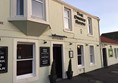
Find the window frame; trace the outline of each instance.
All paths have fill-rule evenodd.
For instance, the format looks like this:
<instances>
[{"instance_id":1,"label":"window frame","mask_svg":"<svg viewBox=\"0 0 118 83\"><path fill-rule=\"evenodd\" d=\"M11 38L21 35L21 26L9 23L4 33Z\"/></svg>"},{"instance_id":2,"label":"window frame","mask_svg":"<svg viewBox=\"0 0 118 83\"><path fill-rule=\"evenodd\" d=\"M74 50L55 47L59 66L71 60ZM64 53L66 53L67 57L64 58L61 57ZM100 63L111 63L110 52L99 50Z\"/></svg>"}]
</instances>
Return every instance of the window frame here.
<instances>
[{"instance_id":1,"label":"window frame","mask_svg":"<svg viewBox=\"0 0 118 83\"><path fill-rule=\"evenodd\" d=\"M88 17L88 33L89 35L93 35L93 31L92 22L92 18L90 17Z\"/></svg>"},{"instance_id":2,"label":"window frame","mask_svg":"<svg viewBox=\"0 0 118 83\"><path fill-rule=\"evenodd\" d=\"M31 5L32 3L31 8L31 15L34 19L35 18L41 19L46 21L46 16L47 18L46 14L47 10L46 12L46 0L41 0L43 1L37 0L31 0ZM44 6L40 6L42 7L42 17L35 15L33 15L33 1L37 2L42 4Z\"/></svg>"},{"instance_id":3,"label":"window frame","mask_svg":"<svg viewBox=\"0 0 118 83\"><path fill-rule=\"evenodd\" d=\"M39 66L39 52L38 41L36 40L31 40L27 39L29 40L25 39L14 39L14 52L13 50L14 55L13 66L13 83L20 82L26 82L27 80L32 81L39 79L38 77L40 76L38 74L39 70L38 72ZM17 63L17 44L20 42L24 44L30 44L28 43L35 45L33 46L34 50L33 48L34 54L34 64L33 62L34 66L32 68L32 73L21 75L17 76L17 66L16 67ZM15 70L16 72L14 72Z\"/></svg>"},{"instance_id":4,"label":"window frame","mask_svg":"<svg viewBox=\"0 0 118 83\"><path fill-rule=\"evenodd\" d=\"M64 7L64 12L63 16L64 20L64 30L70 32L72 32L73 31L72 26L72 10L70 8L66 7ZM68 19L68 27L65 27L65 19ZM65 17L65 11L68 12L69 12L68 15L68 17Z\"/></svg>"},{"instance_id":5,"label":"window frame","mask_svg":"<svg viewBox=\"0 0 118 83\"><path fill-rule=\"evenodd\" d=\"M24 61L30 61L31 59L32 63L32 73L21 75L17 75L18 79L21 77L26 76L24 75L29 75L31 76L32 75L33 77L34 69L34 59L35 55L34 52L35 48L34 47L34 43L27 43L27 44L22 42L18 42L17 45L19 44L28 45L32 45L33 46L32 49L33 49L32 52L33 50L32 58L22 59L18 59L17 57L16 62L16 63ZM18 53L16 56L18 57ZM17 47L17 49L18 49L18 48ZM31 75L30 75L30 74L31 74Z\"/></svg>"},{"instance_id":6,"label":"window frame","mask_svg":"<svg viewBox=\"0 0 118 83\"><path fill-rule=\"evenodd\" d=\"M93 45L90 45L89 47L89 51L90 61L91 66L93 64L95 64L95 49ZM91 46L92 48L92 54L91 51Z\"/></svg>"},{"instance_id":7,"label":"window frame","mask_svg":"<svg viewBox=\"0 0 118 83\"><path fill-rule=\"evenodd\" d=\"M114 48L114 50L115 58L118 59L118 48Z\"/></svg>"},{"instance_id":8,"label":"window frame","mask_svg":"<svg viewBox=\"0 0 118 83\"><path fill-rule=\"evenodd\" d=\"M84 45L82 45L78 44L77 47L77 61L78 59L79 61L78 56L81 56L81 64L78 64L78 67L80 67L84 66ZM81 50L81 54L78 55L78 46L82 48L80 48Z\"/></svg>"}]
</instances>

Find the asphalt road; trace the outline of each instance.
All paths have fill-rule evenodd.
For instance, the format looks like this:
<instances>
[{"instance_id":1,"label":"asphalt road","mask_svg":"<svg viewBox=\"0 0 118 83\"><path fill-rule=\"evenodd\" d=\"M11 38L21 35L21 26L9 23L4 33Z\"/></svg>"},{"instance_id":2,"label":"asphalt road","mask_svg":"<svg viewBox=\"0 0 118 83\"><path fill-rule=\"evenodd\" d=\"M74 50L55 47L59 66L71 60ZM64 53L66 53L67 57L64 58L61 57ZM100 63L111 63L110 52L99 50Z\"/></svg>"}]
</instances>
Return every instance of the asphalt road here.
<instances>
[{"instance_id":1,"label":"asphalt road","mask_svg":"<svg viewBox=\"0 0 118 83\"><path fill-rule=\"evenodd\" d=\"M56 82L59 83L118 83L118 64L117 64L104 68L98 69L87 73L81 74L72 78L71 80L66 79L58 81Z\"/></svg>"}]
</instances>

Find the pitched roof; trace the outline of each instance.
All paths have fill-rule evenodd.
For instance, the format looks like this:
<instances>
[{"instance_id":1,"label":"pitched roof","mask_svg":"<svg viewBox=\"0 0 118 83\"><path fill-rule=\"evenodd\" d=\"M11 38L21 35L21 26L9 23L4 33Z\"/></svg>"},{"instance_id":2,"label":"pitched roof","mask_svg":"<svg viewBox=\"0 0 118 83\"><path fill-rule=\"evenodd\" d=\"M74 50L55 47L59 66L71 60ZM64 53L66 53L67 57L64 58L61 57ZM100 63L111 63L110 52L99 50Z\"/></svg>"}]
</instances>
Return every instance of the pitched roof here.
<instances>
[{"instance_id":1,"label":"pitched roof","mask_svg":"<svg viewBox=\"0 0 118 83\"><path fill-rule=\"evenodd\" d=\"M101 42L114 44L118 44L118 41L115 41L109 38L102 36L101 37Z\"/></svg>"},{"instance_id":2,"label":"pitched roof","mask_svg":"<svg viewBox=\"0 0 118 83\"><path fill-rule=\"evenodd\" d=\"M103 33L101 36L103 36L113 40L118 41L118 31L114 31L116 32Z\"/></svg>"}]
</instances>

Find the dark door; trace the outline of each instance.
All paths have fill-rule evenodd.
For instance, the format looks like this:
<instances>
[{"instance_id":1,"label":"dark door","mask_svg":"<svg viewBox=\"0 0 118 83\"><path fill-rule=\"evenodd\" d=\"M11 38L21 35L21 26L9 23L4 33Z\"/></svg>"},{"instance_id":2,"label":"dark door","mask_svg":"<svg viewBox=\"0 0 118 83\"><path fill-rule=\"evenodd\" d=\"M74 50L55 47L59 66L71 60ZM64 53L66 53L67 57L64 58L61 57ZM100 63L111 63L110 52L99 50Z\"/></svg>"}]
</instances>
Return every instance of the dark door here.
<instances>
[{"instance_id":1,"label":"dark door","mask_svg":"<svg viewBox=\"0 0 118 83\"><path fill-rule=\"evenodd\" d=\"M62 78L62 45L60 44L53 44L53 59L55 60L56 68L57 78Z\"/></svg>"},{"instance_id":2,"label":"dark door","mask_svg":"<svg viewBox=\"0 0 118 83\"><path fill-rule=\"evenodd\" d=\"M103 66L106 67L108 66L107 61L107 55L106 48L104 48L102 49L103 55Z\"/></svg>"}]
</instances>

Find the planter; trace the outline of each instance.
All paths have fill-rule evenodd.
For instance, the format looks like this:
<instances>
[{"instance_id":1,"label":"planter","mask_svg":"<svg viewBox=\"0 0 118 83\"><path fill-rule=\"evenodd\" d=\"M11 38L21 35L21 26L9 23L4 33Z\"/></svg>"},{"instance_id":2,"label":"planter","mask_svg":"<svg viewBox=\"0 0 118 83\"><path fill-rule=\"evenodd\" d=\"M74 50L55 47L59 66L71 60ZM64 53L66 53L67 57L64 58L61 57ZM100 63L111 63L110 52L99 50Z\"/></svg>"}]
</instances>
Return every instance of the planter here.
<instances>
[{"instance_id":1,"label":"planter","mask_svg":"<svg viewBox=\"0 0 118 83\"><path fill-rule=\"evenodd\" d=\"M73 75L73 71L68 71L66 72L67 76L68 79L72 79Z\"/></svg>"},{"instance_id":2,"label":"planter","mask_svg":"<svg viewBox=\"0 0 118 83\"><path fill-rule=\"evenodd\" d=\"M55 61L53 61L52 64L50 73L49 78L50 83L56 83L57 76L55 67L56 65L55 66Z\"/></svg>"},{"instance_id":3,"label":"planter","mask_svg":"<svg viewBox=\"0 0 118 83\"><path fill-rule=\"evenodd\" d=\"M49 75L49 79L50 83L56 83L57 75Z\"/></svg>"},{"instance_id":4,"label":"planter","mask_svg":"<svg viewBox=\"0 0 118 83\"><path fill-rule=\"evenodd\" d=\"M68 66L68 70L66 71L67 77L68 79L72 79L73 75L72 67L71 58L70 58Z\"/></svg>"}]
</instances>

